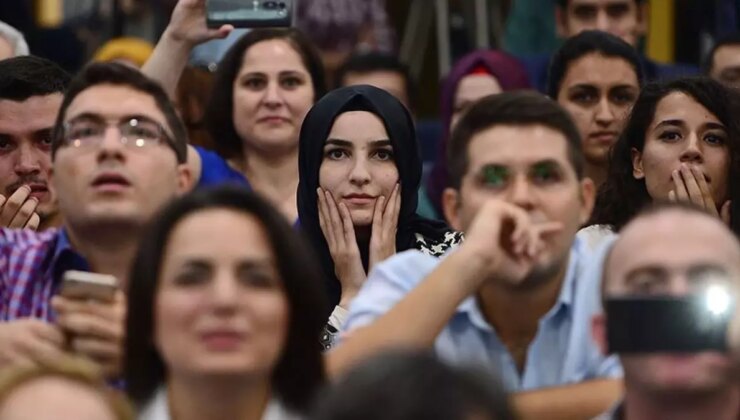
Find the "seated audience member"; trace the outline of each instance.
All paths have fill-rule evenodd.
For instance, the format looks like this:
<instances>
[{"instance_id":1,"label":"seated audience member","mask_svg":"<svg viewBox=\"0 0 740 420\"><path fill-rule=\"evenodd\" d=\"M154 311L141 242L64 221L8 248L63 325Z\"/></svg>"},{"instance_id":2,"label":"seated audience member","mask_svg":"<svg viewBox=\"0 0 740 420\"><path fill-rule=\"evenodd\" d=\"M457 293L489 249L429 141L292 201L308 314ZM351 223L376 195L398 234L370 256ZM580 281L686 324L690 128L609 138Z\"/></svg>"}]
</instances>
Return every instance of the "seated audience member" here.
<instances>
[{"instance_id":1,"label":"seated audience member","mask_svg":"<svg viewBox=\"0 0 740 420\"><path fill-rule=\"evenodd\" d=\"M349 57L340 67L337 72L336 79L338 86L369 85L383 89L395 96L405 107L413 112L416 88L408 68L396 55L377 52L367 52L365 53L356 53Z\"/></svg>"},{"instance_id":2,"label":"seated audience member","mask_svg":"<svg viewBox=\"0 0 740 420\"><path fill-rule=\"evenodd\" d=\"M198 186L238 183L251 189L264 197L291 221L297 220L296 194L298 182L298 139L303 119L311 107L325 92L324 70L317 52L303 34L294 29L255 29L248 33L233 45L218 67L210 102L206 111L205 120L209 131L216 144L216 153L202 148L194 148L189 151L189 163ZM187 58L193 45L228 33L230 26L210 30L206 27L205 1L200 0L193 2L180 1L175 7L171 21L158 43L154 54L144 67L144 73L161 82L167 91L174 95L178 80L187 63Z\"/></svg>"},{"instance_id":3,"label":"seated audience member","mask_svg":"<svg viewBox=\"0 0 740 420\"><path fill-rule=\"evenodd\" d=\"M599 192L589 228L583 232L592 243L619 230L645 206L653 201L681 201L694 203L720 218L736 233L740 233L740 215L734 215L740 202L740 184L734 181L740 178L740 165L737 156L740 145L740 129L736 117L738 112L734 92L707 78L690 78L648 85L644 87L634 106L622 132L613 149L607 179Z\"/></svg>"},{"instance_id":4,"label":"seated audience member","mask_svg":"<svg viewBox=\"0 0 740 420\"><path fill-rule=\"evenodd\" d=\"M416 215L417 196L422 166L411 115L401 102L389 93L376 87L364 85L337 89L318 101L306 117L300 136L298 204L300 224L319 254L330 295L330 306L338 305L322 341L329 348L346 315L346 309L364 282L370 269L397 252L415 248L428 255L439 256L461 241L461 234L449 230L443 223L424 219Z\"/></svg>"},{"instance_id":5,"label":"seated audience member","mask_svg":"<svg viewBox=\"0 0 740 420\"><path fill-rule=\"evenodd\" d=\"M87 67L72 81L62 103L52 137L50 183L58 199L63 228L39 232L0 229L0 370L15 364L35 364L70 352L89 358L98 363L108 378L117 378L120 369L125 311L125 294L129 267L145 224L162 205L192 187L186 162L186 140L184 127L163 90L136 70L119 64L97 63ZM59 296L63 275L67 270L89 271L116 276L120 287L112 301L71 299Z\"/></svg>"},{"instance_id":6,"label":"seated audience member","mask_svg":"<svg viewBox=\"0 0 740 420\"><path fill-rule=\"evenodd\" d=\"M610 250L605 262L603 292L605 299L615 298L676 297L699 296L711 292L711 288L726 287L731 290L740 286L740 245L735 235L718 219L693 206L673 204L658 206L643 212L623 228L620 236ZM623 402L599 419L652 420L710 419L714 420L737 419L740 414L740 391L736 377L732 376L729 355L715 351L698 351L690 354L683 350L679 353L661 352L640 352L619 354L624 371L625 394ZM607 324L608 313L594 319L594 335L604 348L615 343L608 343L607 332L617 322L627 322L622 319Z\"/></svg>"},{"instance_id":7,"label":"seated audience member","mask_svg":"<svg viewBox=\"0 0 740 420\"><path fill-rule=\"evenodd\" d=\"M132 37L121 37L112 39L99 48L95 53L93 57L93 61L100 62L116 62L136 68L141 68L146 62L152 54L154 47L151 43L143 39Z\"/></svg>"},{"instance_id":8,"label":"seated audience member","mask_svg":"<svg viewBox=\"0 0 740 420\"><path fill-rule=\"evenodd\" d=\"M133 420L134 416L130 406L121 395L110 389L93 365L82 360L68 359L41 366L21 366L3 371L0 375L0 420Z\"/></svg>"},{"instance_id":9,"label":"seated audience member","mask_svg":"<svg viewBox=\"0 0 740 420\"><path fill-rule=\"evenodd\" d=\"M447 365L431 354L411 352L380 354L360 364L338 380L320 396L310 420L403 420L414 419L437 420L507 420L516 418L511 409L505 393L499 384L490 377L471 370L458 369Z\"/></svg>"},{"instance_id":10,"label":"seated audience member","mask_svg":"<svg viewBox=\"0 0 740 420\"><path fill-rule=\"evenodd\" d=\"M22 33L13 27L0 20L0 60L15 57L29 55L29 47Z\"/></svg>"},{"instance_id":11,"label":"seated audience member","mask_svg":"<svg viewBox=\"0 0 740 420\"><path fill-rule=\"evenodd\" d=\"M440 112L443 128L438 146L437 156L426 185L426 193L422 200L420 213L430 218L443 218L442 193L449 185L449 173L447 165L448 138L457 122L468 108L478 100L486 96L512 90L528 89L530 85L525 69L515 58L501 51L488 50L473 52L463 57L455 64L443 83L441 93Z\"/></svg>"},{"instance_id":12,"label":"seated audience member","mask_svg":"<svg viewBox=\"0 0 740 420\"><path fill-rule=\"evenodd\" d=\"M637 48L640 40L648 33L648 21L649 5L647 0L557 0L555 12L556 25L558 33L562 38L567 39L585 30L597 30L610 33L621 38L631 46ZM693 66L682 64L676 64L668 65L655 62L641 54L641 62L644 69L646 80L670 79L680 76L694 75L698 73L698 69ZM541 91L546 92L548 70L550 59L549 54L531 57L520 57L526 66L532 83Z\"/></svg>"},{"instance_id":13,"label":"seated audience member","mask_svg":"<svg viewBox=\"0 0 740 420\"><path fill-rule=\"evenodd\" d=\"M704 74L730 87L736 88L740 87L740 34L733 34L717 41L708 55L705 62L704 70Z\"/></svg>"},{"instance_id":14,"label":"seated audience member","mask_svg":"<svg viewBox=\"0 0 740 420\"><path fill-rule=\"evenodd\" d=\"M451 185L444 193L445 214L453 227L467 234L464 243L441 259L416 251L403 252L376 266L351 306L347 324L348 338L329 355L330 369L334 373L385 347L433 347L440 357L456 365L472 366L501 377L508 391L536 391L518 395L517 408L533 418L582 418L602 412L616 399L620 386L618 380L608 379L622 375L617 359L601 356L590 335L591 317L599 311L599 277L586 275L593 252L574 235L590 215L594 197L594 184L584 176L584 162L578 130L564 110L552 100L535 93L504 93L477 101L464 115L453 132L449 150Z\"/></svg>"},{"instance_id":15,"label":"seated audience member","mask_svg":"<svg viewBox=\"0 0 740 420\"><path fill-rule=\"evenodd\" d=\"M321 280L311 250L281 215L260 198L235 187L222 187L218 189L198 191L172 203L156 220L143 240L132 268L127 326L125 375L128 393L141 412L140 420L262 419L271 420L292 419L305 412L324 379L323 359L316 339L325 320L318 309L325 305Z\"/></svg>"},{"instance_id":16,"label":"seated audience member","mask_svg":"<svg viewBox=\"0 0 740 420\"><path fill-rule=\"evenodd\" d=\"M56 202L49 189L48 182L48 173L51 166L51 134L70 76L60 67L49 60L32 56L21 56L0 61L0 195L0 226L15 228L26 227L43 230L60 224Z\"/></svg>"},{"instance_id":17,"label":"seated audience member","mask_svg":"<svg viewBox=\"0 0 740 420\"><path fill-rule=\"evenodd\" d=\"M638 96L643 78L643 73L639 57L635 50L619 38L604 32L596 31L584 31L566 41L553 57L550 67L547 93L568 111L576 124L581 135L585 160L585 175L593 181L598 188L606 180L609 153L621 130L628 113Z\"/></svg>"}]
</instances>

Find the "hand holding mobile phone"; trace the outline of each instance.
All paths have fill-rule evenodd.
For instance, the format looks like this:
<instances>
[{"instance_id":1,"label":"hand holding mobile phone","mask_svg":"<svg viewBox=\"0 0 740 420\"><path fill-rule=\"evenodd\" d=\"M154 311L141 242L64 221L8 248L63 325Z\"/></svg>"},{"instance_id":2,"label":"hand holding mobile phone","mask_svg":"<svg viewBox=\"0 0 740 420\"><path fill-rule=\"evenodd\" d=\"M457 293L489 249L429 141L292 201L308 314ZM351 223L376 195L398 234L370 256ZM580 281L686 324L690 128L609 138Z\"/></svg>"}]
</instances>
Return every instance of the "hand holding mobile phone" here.
<instances>
[{"instance_id":1,"label":"hand holding mobile phone","mask_svg":"<svg viewBox=\"0 0 740 420\"><path fill-rule=\"evenodd\" d=\"M228 24L241 28L278 27L292 27L294 0L207 0L207 24L209 28L217 28L223 25Z\"/></svg>"}]
</instances>

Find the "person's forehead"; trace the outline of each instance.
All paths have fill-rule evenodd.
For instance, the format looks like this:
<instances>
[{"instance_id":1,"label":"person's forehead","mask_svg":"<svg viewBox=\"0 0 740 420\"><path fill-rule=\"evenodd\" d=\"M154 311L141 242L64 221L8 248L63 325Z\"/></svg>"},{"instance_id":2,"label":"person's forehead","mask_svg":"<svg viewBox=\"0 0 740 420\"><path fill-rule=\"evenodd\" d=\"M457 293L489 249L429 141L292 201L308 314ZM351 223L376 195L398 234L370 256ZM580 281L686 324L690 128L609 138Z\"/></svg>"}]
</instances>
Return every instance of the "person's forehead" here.
<instances>
[{"instance_id":1,"label":"person's forehead","mask_svg":"<svg viewBox=\"0 0 740 420\"><path fill-rule=\"evenodd\" d=\"M468 101L476 100L489 95L502 92L502 89L499 82L493 75L485 74L472 74L462 78L458 84L455 94L455 100L458 101L470 100Z\"/></svg>"},{"instance_id":2,"label":"person's forehead","mask_svg":"<svg viewBox=\"0 0 740 420\"><path fill-rule=\"evenodd\" d=\"M715 51L713 59L714 65L719 67L730 66L736 66L740 65L740 43L736 44L731 44L725 45L719 48ZM721 71L723 68L715 68L714 71Z\"/></svg>"},{"instance_id":3,"label":"person's forehead","mask_svg":"<svg viewBox=\"0 0 740 420\"><path fill-rule=\"evenodd\" d=\"M474 135L468 147L469 165L470 169L475 170L484 165L492 163L509 166L527 166L545 161L555 161L566 167L571 166L568 162L567 141L564 135L555 129L540 124L524 125L510 125L494 125Z\"/></svg>"},{"instance_id":4,"label":"person's forehead","mask_svg":"<svg viewBox=\"0 0 740 420\"><path fill-rule=\"evenodd\" d=\"M682 92L675 91L660 99L656 107L655 114L649 128L650 129L654 128L663 121L674 120L696 123L710 122L722 124L718 118L707 109L693 97Z\"/></svg>"},{"instance_id":5,"label":"person's forehead","mask_svg":"<svg viewBox=\"0 0 740 420\"><path fill-rule=\"evenodd\" d=\"M374 113L369 111L358 110L344 112L337 116L331 128L330 135L343 134L343 139L358 138L363 138L369 135L375 136L378 132L382 132L387 138L387 133L382 119Z\"/></svg>"},{"instance_id":6,"label":"person's forehead","mask_svg":"<svg viewBox=\"0 0 740 420\"><path fill-rule=\"evenodd\" d=\"M660 266L669 269L677 269L697 263L713 263L735 272L740 271L740 247L730 231L719 223L706 216L675 210L637 220L625 228L613 248L607 270L618 277L638 267L647 266Z\"/></svg>"},{"instance_id":7,"label":"person's forehead","mask_svg":"<svg viewBox=\"0 0 740 420\"><path fill-rule=\"evenodd\" d=\"M4 134L17 135L29 133L43 129L47 129L53 126L60 108L63 98L61 93L46 95L34 96L22 101L16 101L4 99L0 99L0 132Z\"/></svg>"},{"instance_id":8,"label":"person's forehead","mask_svg":"<svg viewBox=\"0 0 740 420\"><path fill-rule=\"evenodd\" d=\"M632 5L636 5L638 0L568 0L567 2L569 7L580 6L593 6L597 7L602 6L619 5L623 4Z\"/></svg>"},{"instance_id":9,"label":"person's forehead","mask_svg":"<svg viewBox=\"0 0 740 420\"><path fill-rule=\"evenodd\" d=\"M278 39L272 39L256 43L246 50L243 57L239 74L255 72L277 72L289 71L307 73L307 70L299 53L288 40Z\"/></svg>"},{"instance_id":10,"label":"person's forehead","mask_svg":"<svg viewBox=\"0 0 740 420\"><path fill-rule=\"evenodd\" d=\"M579 84L584 84L600 86L626 85L639 88L637 75L631 63L620 57L607 56L594 52L585 55L569 63L566 70L563 85L563 87Z\"/></svg>"},{"instance_id":11,"label":"person's forehead","mask_svg":"<svg viewBox=\"0 0 740 420\"><path fill-rule=\"evenodd\" d=\"M168 128L165 116L158 106L155 99L149 94L128 86L103 84L90 87L79 93L71 102L65 113L65 120L68 121L82 114L94 114L106 119L113 120L135 115L142 115L158 122Z\"/></svg>"}]
</instances>

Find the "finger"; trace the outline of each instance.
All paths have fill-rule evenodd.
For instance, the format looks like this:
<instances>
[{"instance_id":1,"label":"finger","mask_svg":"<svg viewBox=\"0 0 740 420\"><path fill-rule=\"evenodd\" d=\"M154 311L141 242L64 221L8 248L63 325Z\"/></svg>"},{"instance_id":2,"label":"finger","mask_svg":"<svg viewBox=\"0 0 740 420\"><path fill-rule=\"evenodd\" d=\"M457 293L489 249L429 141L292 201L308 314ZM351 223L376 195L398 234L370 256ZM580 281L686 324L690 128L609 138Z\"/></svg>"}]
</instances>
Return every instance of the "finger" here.
<instances>
[{"instance_id":1,"label":"finger","mask_svg":"<svg viewBox=\"0 0 740 420\"><path fill-rule=\"evenodd\" d=\"M11 222L20 208L26 201L31 192L30 186L23 185L16 190L8 199L4 204L1 212L0 210L0 226L9 226Z\"/></svg>"},{"instance_id":2,"label":"finger","mask_svg":"<svg viewBox=\"0 0 740 420\"><path fill-rule=\"evenodd\" d=\"M56 345L42 339L34 339L33 338L19 344L23 354L34 362L41 364L57 361L65 357L64 345Z\"/></svg>"},{"instance_id":3,"label":"finger","mask_svg":"<svg viewBox=\"0 0 740 420\"><path fill-rule=\"evenodd\" d=\"M681 176L683 180L691 202L698 205L704 207L705 205L699 185L693 173L689 167L685 165L682 165L681 170Z\"/></svg>"},{"instance_id":4,"label":"finger","mask_svg":"<svg viewBox=\"0 0 740 420\"><path fill-rule=\"evenodd\" d=\"M24 202L14 217L9 225L10 228L19 229L25 227L30 220L34 213L39 203L38 199L34 197L31 197Z\"/></svg>"},{"instance_id":5,"label":"finger","mask_svg":"<svg viewBox=\"0 0 740 420\"><path fill-rule=\"evenodd\" d=\"M343 249L348 245L345 243L346 239L346 232L344 232L344 224L336 203L330 193L326 192L325 194L327 202L327 205L330 217L330 222L334 230L335 235L336 245L342 249Z\"/></svg>"},{"instance_id":6,"label":"finger","mask_svg":"<svg viewBox=\"0 0 740 420\"><path fill-rule=\"evenodd\" d=\"M721 209L720 214L721 219L725 224L729 226L731 222L731 201L726 201L723 205Z\"/></svg>"},{"instance_id":7,"label":"finger","mask_svg":"<svg viewBox=\"0 0 740 420\"><path fill-rule=\"evenodd\" d=\"M677 200L675 190L671 190L669 191L668 200L672 202L676 202Z\"/></svg>"},{"instance_id":8,"label":"finger","mask_svg":"<svg viewBox=\"0 0 740 420\"><path fill-rule=\"evenodd\" d=\"M563 222L548 222L546 223L541 223L534 226L532 230L535 232L537 239L530 243L529 254L530 257L534 257L544 250L546 245L545 238L554 234L561 232L564 228Z\"/></svg>"},{"instance_id":9,"label":"finger","mask_svg":"<svg viewBox=\"0 0 740 420\"><path fill-rule=\"evenodd\" d=\"M334 249L336 244L335 234L328 211L328 207L326 201L326 197L322 189L318 187L317 191L319 212L319 222L330 250L330 251Z\"/></svg>"},{"instance_id":10,"label":"finger","mask_svg":"<svg viewBox=\"0 0 740 420\"><path fill-rule=\"evenodd\" d=\"M121 304L123 292L118 290L112 302L104 302L92 300L81 300L69 299L58 296L53 299L52 304L57 312L62 316L67 316L75 314L81 314L88 315L111 321L116 321L120 320L123 311L125 311L125 304Z\"/></svg>"},{"instance_id":11,"label":"finger","mask_svg":"<svg viewBox=\"0 0 740 420\"><path fill-rule=\"evenodd\" d=\"M4 195L0 195L0 207L1 207L6 203L7 199Z\"/></svg>"},{"instance_id":12,"label":"finger","mask_svg":"<svg viewBox=\"0 0 740 420\"><path fill-rule=\"evenodd\" d=\"M713 214L718 215L717 207L711 194L711 190L709 186L703 173L696 166L691 168L695 180L697 182L704 206L708 210Z\"/></svg>"},{"instance_id":13,"label":"finger","mask_svg":"<svg viewBox=\"0 0 740 420\"><path fill-rule=\"evenodd\" d=\"M356 238L355 237L354 226L351 219L351 215L345 203L339 203L339 209L342 219L344 234L344 239L347 245L352 246L352 245L357 246Z\"/></svg>"},{"instance_id":14,"label":"finger","mask_svg":"<svg viewBox=\"0 0 740 420\"><path fill-rule=\"evenodd\" d=\"M38 213L34 212L25 227L26 229L37 230L40 224L40 217Z\"/></svg>"},{"instance_id":15,"label":"finger","mask_svg":"<svg viewBox=\"0 0 740 420\"><path fill-rule=\"evenodd\" d=\"M389 201L386 207L384 214L384 221L383 226L385 231L391 234L394 234L397 223L398 217L398 213L400 210L400 195L399 191L401 186L397 183L392 193Z\"/></svg>"},{"instance_id":16,"label":"finger","mask_svg":"<svg viewBox=\"0 0 740 420\"><path fill-rule=\"evenodd\" d=\"M32 336L57 347L63 347L65 343L65 337L62 331L55 325L46 323L42 321L31 323L29 326Z\"/></svg>"},{"instance_id":17,"label":"finger","mask_svg":"<svg viewBox=\"0 0 740 420\"><path fill-rule=\"evenodd\" d=\"M510 223L513 223L513 231L511 236L511 240L514 246L513 251L517 254L522 253L531 238L530 231L532 226L531 221L527 213L520 209L512 206L507 206L505 211L506 211L505 219L508 219Z\"/></svg>"},{"instance_id":18,"label":"finger","mask_svg":"<svg viewBox=\"0 0 740 420\"><path fill-rule=\"evenodd\" d=\"M672 171L672 178L674 182L675 188L676 201L690 201L688 193L686 187L682 178L678 170Z\"/></svg>"},{"instance_id":19,"label":"finger","mask_svg":"<svg viewBox=\"0 0 740 420\"><path fill-rule=\"evenodd\" d=\"M373 221L371 231L371 241L377 241L381 239L382 233L384 226L384 210L387 206L386 205L386 201L384 196L380 196L376 201L373 212Z\"/></svg>"},{"instance_id":20,"label":"finger","mask_svg":"<svg viewBox=\"0 0 740 420\"><path fill-rule=\"evenodd\" d=\"M73 336L80 337L96 338L100 339L118 341L122 336L122 324L102 319L98 317L86 314L75 313L59 318L58 322L61 327Z\"/></svg>"},{"instance_id":21,"label":"finger","mask_svg":"<svg viewBox=\"0 0 740 420\"><path fill-rule=\"evenodd\" d=\"M87 356L96 360L116 360L120 355L120 343L89 338L79 337L72 340L70 344L70 349L75 353Z\"/></svg>"}]
</instances>

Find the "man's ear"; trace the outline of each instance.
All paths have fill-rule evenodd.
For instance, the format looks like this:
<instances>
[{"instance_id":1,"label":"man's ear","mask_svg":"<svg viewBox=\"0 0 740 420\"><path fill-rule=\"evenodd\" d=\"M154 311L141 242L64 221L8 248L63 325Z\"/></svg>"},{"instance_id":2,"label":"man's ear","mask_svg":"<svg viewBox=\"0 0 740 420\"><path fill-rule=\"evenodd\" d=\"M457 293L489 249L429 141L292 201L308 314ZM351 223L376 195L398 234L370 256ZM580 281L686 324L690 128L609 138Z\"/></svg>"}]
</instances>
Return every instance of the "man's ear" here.
<instances>
[{"instance_id":1,"label":"man's ear","mask_svg":"<svg viewBox=\"0 0 740 420\"><path fill-rule=\"evenodd\" d=\"M192 175L191 169L189 164L185 163L183 164L179 164L177 168L177 191L178 195L182 195L192 190L195 186Z\"/></svg>"},{"instance_id":2,"label":"man's ear","mask_svg":"<svg viewBox=\"0 0 740 420\"><path fill-rule=\"evenodd\" d=\"M559 37L564 39L568 38L568 34L569 32L567 28L567 10L559 5L555 5L555 14L556 32Z\"/></svg>"},{"instance_id":3,"label":"man's ear","mask_svg":"<svg viewBox=\"0 0 740 420\"><path fill-rule=\"evenodd\" d=\"M596 194L596 187L593 181L590 178L586 177L580 181L581 204L580 221L581 225L587 223L591 216L594 207Z\"/></svg>"},{"instance_id":4,"label":"man's ear","mask_svg":"<svg viewBox=\"0 0 740 420\"><path fill-rule=\"evenodd\" d=\"M462 231L460 216L460 195L458 190L451 188L447 188L443 191L442 198L442 208L444 215L444 217L448 224L456 231Z\"/></svg>"},{"instance_id":5,"label":"man's ear","mask_svg":"<svg viewBox=\"0 0 740 420\"><path fill-rule=\"evenodd\" d=\"M643 166L642 153L635 148L631 148L631 157L633 169L633 177L636 179L642 179L645 177L644 170Z\"/></svg>"},{"instance_id":6,"label":"man's ear","mask_svg":"<svg viewBox=\"0 0 740 420\"><path fill-rule=\"evenodd\" d=\"M597 345L604 356L608 355L608 347L606 325L606 314L600 313L593 316L591 322L591 329L592 337L594 341Z\"/></svg>"}]
</instances>

